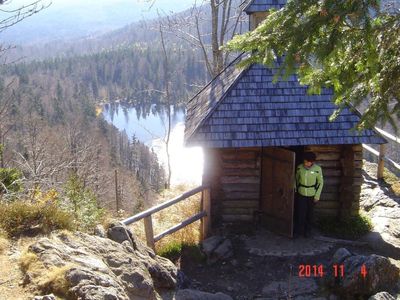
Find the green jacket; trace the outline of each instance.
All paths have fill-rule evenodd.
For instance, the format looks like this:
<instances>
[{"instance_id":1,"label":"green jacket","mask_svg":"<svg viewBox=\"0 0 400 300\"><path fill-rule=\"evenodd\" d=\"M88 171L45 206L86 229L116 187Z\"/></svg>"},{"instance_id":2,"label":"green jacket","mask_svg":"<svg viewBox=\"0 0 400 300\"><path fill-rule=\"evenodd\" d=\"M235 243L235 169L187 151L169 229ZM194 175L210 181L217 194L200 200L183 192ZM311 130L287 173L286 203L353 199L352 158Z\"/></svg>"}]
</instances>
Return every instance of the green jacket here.
<instances>
[{"instance_id":1,"label":"green jacket","mask_svg":"<svg viewBox=\"0 0 400 300\"><path fill-rule=\"evenodd\" d=\"M306 169L303 164L299 164L296 170L296 175L295 190L300 194L304 196L315 197L313 198L319 201L323 186L323 176L321 167L315 164L312 165L310 169Z\"/></svg>"}]
</instances>

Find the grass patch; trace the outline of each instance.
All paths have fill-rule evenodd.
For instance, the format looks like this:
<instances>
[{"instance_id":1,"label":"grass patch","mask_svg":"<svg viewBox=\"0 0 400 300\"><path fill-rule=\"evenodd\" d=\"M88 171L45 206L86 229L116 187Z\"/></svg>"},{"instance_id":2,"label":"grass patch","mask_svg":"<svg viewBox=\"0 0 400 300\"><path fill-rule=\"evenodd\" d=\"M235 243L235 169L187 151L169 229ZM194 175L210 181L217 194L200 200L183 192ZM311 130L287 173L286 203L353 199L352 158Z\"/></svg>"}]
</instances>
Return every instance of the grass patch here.
<instances>
[{"instance_id":1,"label":"grass patch","mask_svg":"<svg viewBox=\"0 0 400 300\"><path fill-rule=\"evenodd\" d=\"M322 217L317 220L316 224L319 229L324 234L338 238L346 239L355 240L361 237L367 233L372 229L372 225L371 221L369 217L363 214L358 214L358 215L346 217L341 220L335 217Z\"/></svg>"},{"instance_id":2,"label":"grass patch","mask_svg":"<svg viewBox=\"0 0 400 300\"><path fill-rule=\"evenodd\" d=\"M201 251L199 245L192 244L180 243L175 241L169 244L164 244L164 246L157 249L157 254L166 258L170 260L175 263L181 258L191 261L195 263L201 263L205 261L205 256Z\"/></svg>"},{"instance_id":3,"label":"grass patch","mask_svg":"<svg viewBox=\"0 0 400 300\"><path fill-rule=\"evenodd\" d=\"M43 293L53 293L65 299L70 299L69 290L70 287L67 280L65 276L67 271L68 271L74 266L70 265L67 265L59 267L54 267L46 268L44 264L41 262L36 254L28 251L24 251L20 257L19 261L19 265L23 273L26 274L30 281L29 283L34 285L37 289Z\"/></svg>"},{"instance_id":4,"label":"grass patch","mask_svg":"<svg viewBox=\"0 0 400 300\"><path fill-rule=\"evenodd\" d=\"M3 204L0 207L0 226L7 234L10 237L18 236L22 234L33 233L37 234L40 233L48 233L54 230L61 229L65 229L69 230L73 228L73 219L70 214L60 209L56 204L48 203L33 203L21 201L17 201L9 203Z\"/></svg>"},{"instance_id":5,"label":"grass patch","mask_svg":"<svg viewBox=\"0 0 400 300\"><path fill-rule=\"evenodd\" d=\"M390 186L392 191L394 192L396 196L400 196L400 179L394 174L387 169L385 167L384 172L384 181Z\"/></svg>"}]
</instances>

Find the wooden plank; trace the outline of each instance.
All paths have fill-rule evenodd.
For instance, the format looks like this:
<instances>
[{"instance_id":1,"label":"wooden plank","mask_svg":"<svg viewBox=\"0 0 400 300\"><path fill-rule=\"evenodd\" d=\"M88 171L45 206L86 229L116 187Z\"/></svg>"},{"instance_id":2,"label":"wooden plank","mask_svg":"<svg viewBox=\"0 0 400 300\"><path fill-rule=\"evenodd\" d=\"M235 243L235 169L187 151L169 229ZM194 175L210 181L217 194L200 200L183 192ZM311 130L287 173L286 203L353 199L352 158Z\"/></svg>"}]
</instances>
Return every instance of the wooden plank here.
<instances>
[{"instance_id":1,"label":"wooden plank","mask_svg":"<svg viewBox=\"0 0 400 300\"><path fill-rule=\"evenodd\" d=\"M158 235L154 237L154 241L156 242L163 238L164 237L173 233L197 221L206 216L206 212L204 211L201 212L176 225L163 232Z\"/></svg>"},{"instance_id":2,"label":"wooden plank","mask_svg":"<svg viewBox=\"0 0 400 300\"><path fill-rule=\"evenodd\" d=\"M253 216L247 215L222 215L222 220L225 222L246 222L253 221Z\"/></svg>"},{"instance_id":3,"label":"wooden plank","mask_svg":"<svg viewBox=\"0 0 400 300\"><path fill-rule=\"evenodd\" d=\"M245 160L241 161L222 161L222 168L225 169L225 168L230 169L253 169L257 168L256 161L257 160Z\"/></svg>"},{"instance_id":4,"label":"wooden plank","mask_svg":"<svg viewBox=\"0 0 400 300\"><path fill-rule=\"evenodd\" d=\"M227 184L223 184L221 187L224 192L258 192L260 188L260 184L256 183L258 184L251 183L245 184L241 183L237 184L231 184L225 183Z\"/></svg>"},{"instance_id":5,"label":"wooden plank","mask_svg":"<svg viewBox=\"0 0 400 300\"><path fill-rule=\"evenodd\" d=\"M253 216L253 213L254 209L252 208L229 208L226 207L222 208L222 214L225 215L248 215Z\"/></svg>"},{"instance_id":6,"label":"wooden plank","mask_svg":"<svg viewBox=\"0 0 400 300\"><path fill-rule=\"evenodd\" d=\"M205 212L205 216L201 219L202 236L202 240L206 239L210 234L212 226L211 219L212 221L211 214L211 196L210 189L205 189L202 193L202 197L201 210Z\"/></svg>"},{"instance_id":7,"label":"wooden plank","mask_svg":"<svg viewBox=\"0 0 400 300\"><path fill-rule=\"evenodd\" d=\"M400 144L400 138L393 135L379 128L375 127L376 130L381 134L390 140L398 144Z\"/></svg>"},{"instance_id":8,"label":"wooden plank","mask_svg":"<svg viewBox=\"0 0 400 300\"><path fill-rule=\"evenodd\" d=\"M381 144L380 147L378 161L377 175L377 179L383 179L384 167L384 159L386 152L386 146L385 144Z\"/></svg>"},{"instance_id":9,"label":"wooden plank","mask_svg":"<svg viewBox=\"0 0 400 300\"><path fill-rule=\"evenodd\" d=\"M340 160L340 152L327 152L325 153L316 153L317 158L317 161L335 161Z\"/></svg>"},{"instance_id":10,"label":"wooden plank","mask_svg":"<svg viewBox=\"0 0 400 300\"><path fill-rule=\"evenodd\" d=\"M260 174L260 169L236 169L232 168L232 169L223 168L222 170L221 168L221 175L224 176L259 176Z\"/></svg>"},{"instance_id":11,"label":"wooden plank","mask_svg":"<svg viewBox=\"0 0 400 300\"><path fill-rule=\"evenodd\" d=\"M123 224L128 225L151 215L168 207L184 200L202 191L207 187L205 186L201 186L196 188L182 194L170 200L155 206L142 212L137 214L122 221Z\"/></svg>"},{"instance_id":12,"label":"wooden plank","mask_svg":"<svg viewBox=\"0 0 400 300\"><path fill-rule=\"evenodd\" d=\"M146 238L146 242L147 246L154 250L155 250L155 246L154 233L153 229L152 218L150 214L149 216L145 217L144 220L144 225Z\"/></svg>"},{"instance_id":13,"label":"wooden plank","mask_svg":"<svg viewBox=\"0 0 400 300\"><path fill-rule=\"evenodd\" d=\"M323 169L322 172L324 176L336 177L341 176L341 172L342 173L340 169Z\"/></svg>"},{"instance_id":14,"label":"wooden plank","mask_svg":"<svg viewBox=\"0 0 400 300\"><path fill-rule=\"evenodd\" d=\"M233 199L242 200L242 199L249 200L255 200L259 199L260 195L259 191L255 192L224 192L223 194L223 198L227 200L235 200Z\"/></svg>"},{"instance_id":15,"label":"wooden plank","mask_svg":"<svg viewBox=\"0 0 400 300\"><path fill-rule=\"evenodd\" d=\"M321 194L321 200L326 201L335 201L339 199L339 193L338 191L334 193L328 193L323 191Z\"/></svg>"},{"instance_id":16,"label":"wooden plank","mask_svg":"<svg viewBox=\"0 0 400 300\"><path fill-rule=\"evenodd\" d=\"M256 184L260 182L260 178L257 176L243 176L245 177L237 176L222 176L221 178L221 182L222 184L229 183L252 183Z\"/></svg>"},{"instance_id":17,"label":"wooden plank","mask_svg":"<svg viewBox=\"0 0 400 300\"><path fill-rule=\"evenodd\" d=\"M257 153L255 152L245 151L242 151L238 152L222 152L221 155L223 161L240 160L249 160L254 161L256 158L257 157Z\"/></svg>"},{"instance_id":18,"label":"wooden plank","mask_svg":"<svg viewBox=\"0 0 400 300\"><path fill-rule=\"evenodd\" d=\"M341 145L321 145L311 145L309 146L305 146L304 150L306 151L304 152L313 152L317 154L317 153L326 152L340 152L341 150Z\"/></svg>"},{"instance_id":19,"label":"wooden plank","mask_svg":"<svg viewBox=\"0 0 400 300\"><path fill-rule=\"evenodd\" d=\"M335 210L339 209L340 205L339 201L323 201L321 200L320 202L319 200L315 206L315 209L335 209Z\"/></svg>"},{"instance_id":20,"label":"wooden plank","mask_svg":"<svg viewBox=\"0 0 400 300\"><path fill-rule=\"evenodd\" d=\"M236 200L228 201L224 200L223 202L222 200L222 207L227 207L236 208L234 207L243 208L258 208L259 206L259 200Z\"/></svg>"}]
</instances>

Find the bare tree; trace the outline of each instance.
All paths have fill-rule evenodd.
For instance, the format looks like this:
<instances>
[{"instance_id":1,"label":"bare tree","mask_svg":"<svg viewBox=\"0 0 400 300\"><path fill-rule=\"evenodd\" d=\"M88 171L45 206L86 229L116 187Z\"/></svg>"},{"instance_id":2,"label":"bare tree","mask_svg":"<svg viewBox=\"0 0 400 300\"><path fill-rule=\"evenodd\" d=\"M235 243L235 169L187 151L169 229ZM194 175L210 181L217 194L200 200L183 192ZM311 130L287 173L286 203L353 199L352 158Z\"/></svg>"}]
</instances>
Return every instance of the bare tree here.
<instances>
[{"instance_id":1,"label":"bare tree","mask_svg":"<svg viewBox=\"0 0 400 300\"><path fill-rule=\"evenodd\" d=\"M162 21L164 30L189 43L201 51L208 73L212 78L219 74L227 64L229 62L230 52L220 48L237 33L242 33L243 29L243 23L246 19L243 15L242 7L238 0L211 0L207 1L203 0L198 4L197 1L190 10L190 15L176 14L172 16L165 16ZM209 30L211 22L211 33Z\"/></svg>"},{"instance_id":2,"label":"bare tree","mask_svg":"<svg viewBox=\"0 0 400 300\"><path fill-rule=\"evenodd\" d=\"M167 120L165 137L164 139L166 148L167 162L168 170L166 187L169 189L170 188L172 171L171 169L170 156L169 145L170 147L171 125L171 104L170 81L171 80L168 54L166 49L166 45L165 41L164 34L161 24L159 24L159 30L163 53L163 72L164 82L165 94L164 92L165 98L165 104L167 111Z\"/></svg>"},{"instance_id":3,"label":"bare tree","mask_svg":"<svg viewBox=\"0 0 400 300\"><path fill-rule=\"evenodd\" d=\"M28 4L25 4L16 8L7 8L7 4L11 4L13 0L0 0L0 12L4 15L3 19L0 19L0 33L4 31L25 19L37 13L50 6L52 2L49 0L36 0ZM0 45L0 56L3 60L3 64L7 64L7 60L3 57L6 51L13 47L10 45ZM3 8L5 4L6 8Z\"/></svg>"}]
</instances>

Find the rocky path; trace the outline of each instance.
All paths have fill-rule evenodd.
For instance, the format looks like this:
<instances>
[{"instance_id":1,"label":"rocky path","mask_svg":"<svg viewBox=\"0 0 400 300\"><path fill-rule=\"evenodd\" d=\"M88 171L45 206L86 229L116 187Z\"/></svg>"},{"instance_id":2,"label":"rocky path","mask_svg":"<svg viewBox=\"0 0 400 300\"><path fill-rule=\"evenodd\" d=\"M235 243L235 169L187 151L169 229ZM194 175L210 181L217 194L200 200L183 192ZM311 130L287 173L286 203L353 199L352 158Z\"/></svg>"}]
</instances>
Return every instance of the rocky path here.
<instances>
[{"instance_id":1,"label":"rocky path","mask_svg":"<svg viewBox=\"0 0 400 300\"><path fill-rule=\"evenodd\" d=\"M384 184L378 182L376 178L376 164L364 162L364 168L363 172L364 182L362 186L361 197L360 201L361 207L370 217L374 227L371 233L370 233L361 240L366 241L374 249L394 258L400 259L400 197L398 197Z\"/></svg>"}]
</instances>

